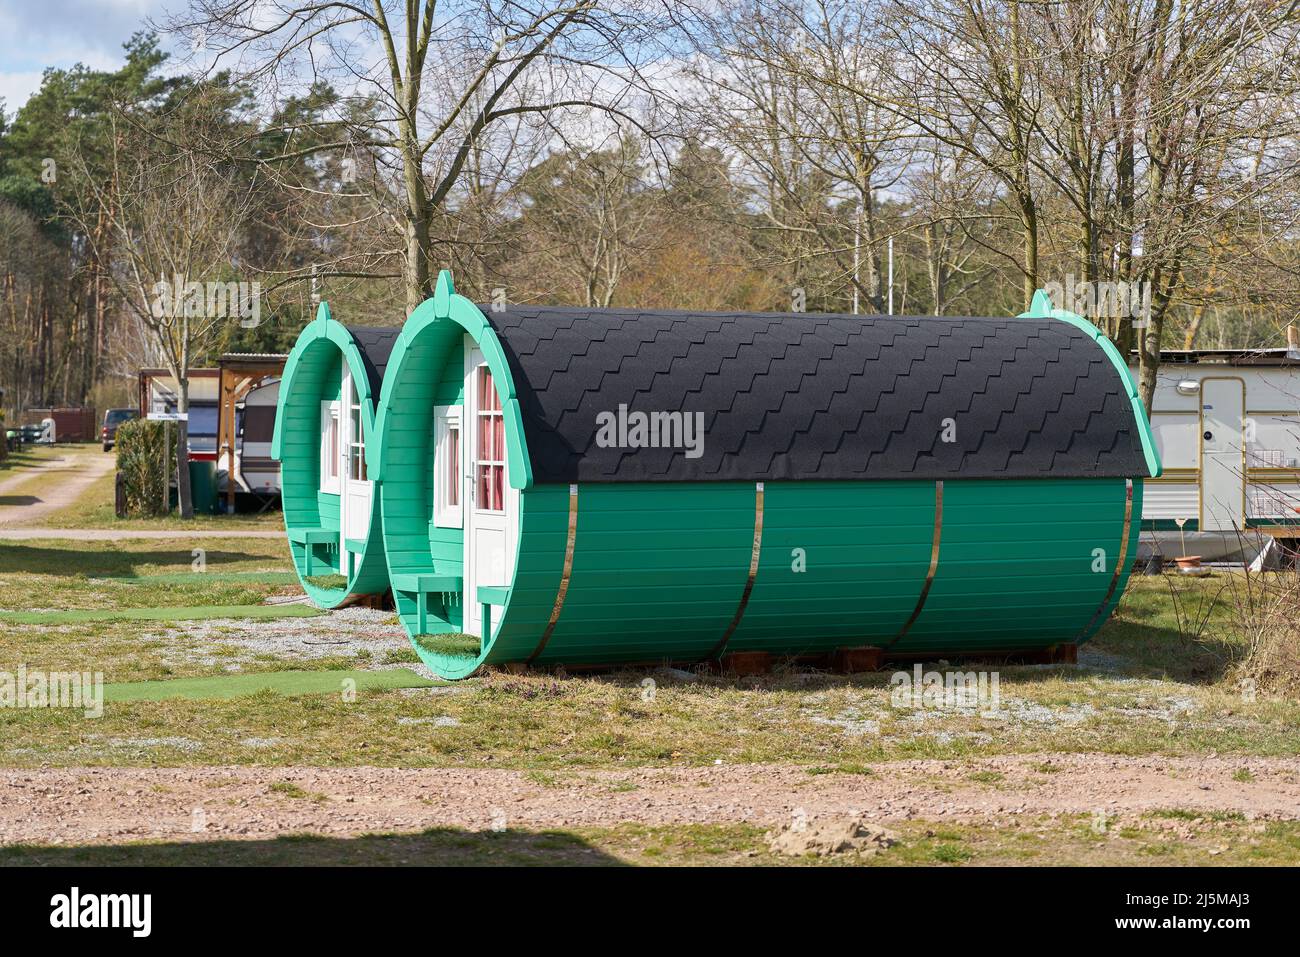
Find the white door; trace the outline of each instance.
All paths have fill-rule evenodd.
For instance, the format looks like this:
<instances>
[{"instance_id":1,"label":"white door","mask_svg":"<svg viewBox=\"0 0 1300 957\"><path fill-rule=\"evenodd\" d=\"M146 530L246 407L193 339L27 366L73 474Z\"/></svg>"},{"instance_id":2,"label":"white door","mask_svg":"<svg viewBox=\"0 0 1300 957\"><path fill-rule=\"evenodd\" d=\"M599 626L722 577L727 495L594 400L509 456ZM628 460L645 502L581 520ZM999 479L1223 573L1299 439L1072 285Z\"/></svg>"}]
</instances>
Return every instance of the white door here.
<instances>
[{"instance_id":1,"label":"white door","mask_svg":"<svg viewBox=\"0 0 1300 957\"><path fill-rule=\"evenodd\" d=\"M509 487L506 463L504 418L492 374L472 339L466 336L463 434L467 469L464 485L466 504L464 575L465 632L472 634L482 634L481 608L476 594L479 586L508 586L513 569L518 509L518 492ZM499 617L493 613L494 626Z\"/></svg>"},{"instance_id":2,"label":"white door","mask_svg":"<svg viewBox=\"0 0 1300 957\"><path fill-rule=\"evenodd\" d=\"M1199 522L1199 530L1228 532L1245 529L1243 432L1245 409L1245 385L1240 378L1208 378L1201 381L1201 504Z\"/></svg>"},{"instance_id":3,"label":"white door","mask_svg":"<svg viewBox=\"0 0 1300 957\"><path fill-rule=\"evenodd\" d=\"M372 495L372 483L368 480L365 459L365 440L360 402L350 372L345 363L342 379L342 398L346 413L343 417L343 446L341 512L340 519L341 539L340 543L341 573L350 577L354 557L347 549L347 539L366 539L369 533Z\"/></svg>"}]
</instances>

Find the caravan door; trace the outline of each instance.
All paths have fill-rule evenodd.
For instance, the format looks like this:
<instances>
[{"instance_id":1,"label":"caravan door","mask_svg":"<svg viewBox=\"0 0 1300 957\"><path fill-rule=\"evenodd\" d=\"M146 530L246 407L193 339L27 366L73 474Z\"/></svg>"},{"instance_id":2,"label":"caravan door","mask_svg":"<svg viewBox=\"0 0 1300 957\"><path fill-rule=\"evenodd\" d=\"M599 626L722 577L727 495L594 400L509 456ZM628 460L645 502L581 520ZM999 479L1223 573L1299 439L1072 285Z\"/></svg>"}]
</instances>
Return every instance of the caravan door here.
<instances>
[{"instance_id":1,"label":"caravan door","mask_svg":"<svg viewBox=\"0 0 1300 957\"><path fill-rule=\"evenodd\" d=\"M1202 378L1201 389L1200 504L1199 531L1233 532L1245 529L1245 454L1243 436L1245 412L1245 382L1239 378Z\"/></svg>"}]
</instances>

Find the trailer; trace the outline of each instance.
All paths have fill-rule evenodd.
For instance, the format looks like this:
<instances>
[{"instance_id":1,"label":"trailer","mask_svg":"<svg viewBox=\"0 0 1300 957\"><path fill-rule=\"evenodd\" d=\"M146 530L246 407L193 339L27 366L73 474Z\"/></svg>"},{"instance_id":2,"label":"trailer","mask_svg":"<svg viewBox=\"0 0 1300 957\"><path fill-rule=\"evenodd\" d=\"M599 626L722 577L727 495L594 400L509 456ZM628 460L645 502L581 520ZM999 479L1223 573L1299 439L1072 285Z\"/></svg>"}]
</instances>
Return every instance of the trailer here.
<instances>
[{"instance_id":1,"label":"trailer","mask_svg":"<svg viewBox=\"0 0 1300 957\"><path fill-rule=\"evenodd\" d=\"M1253 561L1273 542L1300 539L1300 350L1279 348L1255 350L1207 349L1162 352L1150 420L1164 466L1163 476L1149 480L1142 512L1140 555L1173 558L1194 553L1206 561Z\"/></svg>"},{"instance_id":2,"label":"trailer","mask_svg":"<svg viewBox=\"0 0 1300 957\"><path fill-rule=\"evenodd\" d=\"M218 444L219 370L214 368L189 369L188 411L187 430L189 456L191 460L216 462L218 458ZM138 372L139 409L142 419L152 414L175 414L178 410L178 387L174 376L164 368L145 368Z\"/></svg>"}]
</instances>

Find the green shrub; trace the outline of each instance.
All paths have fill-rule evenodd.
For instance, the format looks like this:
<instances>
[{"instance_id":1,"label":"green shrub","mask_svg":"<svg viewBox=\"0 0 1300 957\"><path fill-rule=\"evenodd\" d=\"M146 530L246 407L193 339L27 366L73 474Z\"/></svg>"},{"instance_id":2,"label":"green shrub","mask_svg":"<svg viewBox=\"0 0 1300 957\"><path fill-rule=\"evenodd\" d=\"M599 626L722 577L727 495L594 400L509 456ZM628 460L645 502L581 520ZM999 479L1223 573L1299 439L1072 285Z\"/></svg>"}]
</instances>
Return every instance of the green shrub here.
<instances>
[{"instance_id":1,"label":"green shrub","mask_svg":"<svg viewBox=\"0 0 1300 957\"><path fill-rule=\"evenodd\" d=\"M168 512L169 479L167 465L172 454L166 447L165 422L136 419L124 423L118 427L115 440L117 459L117 471L121 473L125 499L125 514L129 516L150 517Z\"/></svg>"}]
</instances>

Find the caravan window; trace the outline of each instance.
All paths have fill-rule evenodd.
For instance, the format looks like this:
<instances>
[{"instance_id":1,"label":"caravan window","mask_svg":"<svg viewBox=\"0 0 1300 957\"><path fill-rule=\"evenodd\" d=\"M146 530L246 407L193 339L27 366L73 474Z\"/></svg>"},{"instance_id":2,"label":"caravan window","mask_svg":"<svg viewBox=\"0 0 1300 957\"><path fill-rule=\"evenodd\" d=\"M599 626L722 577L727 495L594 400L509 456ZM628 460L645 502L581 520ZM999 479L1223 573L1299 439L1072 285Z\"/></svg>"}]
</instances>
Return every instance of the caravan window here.
<instances>
[{"instance_id":1,"label":"caravan window","mask_svg":"<svg viewBox=\"0 0 1300 957\"><path fill-rule=\"evenodd\" d=\"M218 407L214 404L197 404L191 403L188 421L188 439L191 452L216 452L217 443Z\"/></svg>"}]
</instances>

